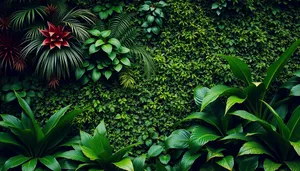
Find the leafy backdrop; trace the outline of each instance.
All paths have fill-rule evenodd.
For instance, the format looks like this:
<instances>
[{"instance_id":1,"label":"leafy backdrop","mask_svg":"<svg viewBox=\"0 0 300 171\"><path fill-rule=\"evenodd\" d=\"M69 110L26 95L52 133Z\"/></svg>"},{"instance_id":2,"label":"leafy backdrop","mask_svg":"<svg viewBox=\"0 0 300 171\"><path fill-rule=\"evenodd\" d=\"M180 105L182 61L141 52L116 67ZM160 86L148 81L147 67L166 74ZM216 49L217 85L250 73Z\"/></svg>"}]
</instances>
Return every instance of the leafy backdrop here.
<instances>
[{"instance_id":1,"label":"leafy backdrop","mask_svg":"<svg viewBox=\"0 0 300 171\"><path fill-rule=\"evenodd\" d=\"M55 110L69 104L87 109L75 119L74 130L81 129L88 131L93 130L101 120L105 119L110 138L114 140L113 145L117 147L140 141L144 141L149 146L156 141L164 139L164 135L167 135L174 130L173 124L194 111L198 111L193 101L193 89L198 85L210 87L217 84L236 85L237 83L229 71L229 65L215 54L230 54L240 56L250 66L253 73L255 73L253 80L257 82L261 81L268 66L290 45L300 36L300 29L299 25L300 17L296 8L282 8L274 15L271 8L267 3L262 6L258 6L256 11L249 13L223 13L218 17L211 8L211 4L205 1L195 2L188 2L184 0L173 1L169 0L166 9L166 19L160 36L149 39L141 33L140 37L150 48L156 64L156 74L147 80L142 76L143 67L136 67L132 73L135 77L136 84L134 89L124 89L115 83L99 84L90 83L84 86L74 82L65 83L55 90L49 89L44 85L40 85L37 89L45 95L32 99L31 105L40 121L45 121ZM285 68L283 73L277 81L281 82L289 78L293 72L300 68L299 50L297 51ZM12 104L1 104L0 113L14 113L9 111L18 111L13 102ZM135 152L140 154L145 148L141 148ZM135 6L129 6L126 10L132 10Z\"/></svg>"}]
</instances>

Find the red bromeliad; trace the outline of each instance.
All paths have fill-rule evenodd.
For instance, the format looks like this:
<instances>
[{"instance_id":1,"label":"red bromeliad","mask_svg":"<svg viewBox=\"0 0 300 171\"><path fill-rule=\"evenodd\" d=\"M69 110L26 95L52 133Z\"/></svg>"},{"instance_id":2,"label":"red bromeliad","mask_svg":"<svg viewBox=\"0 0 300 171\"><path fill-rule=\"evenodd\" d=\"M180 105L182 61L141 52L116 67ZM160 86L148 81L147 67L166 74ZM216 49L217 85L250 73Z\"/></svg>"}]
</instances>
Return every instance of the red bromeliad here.
<instances>
[{"instance_id":1,"label":"red bromeliad","mask_svg":"<svg viewBox=\"0 0 300 171\"><path fill-rule=\"evenodd\" d=\"M67 40L71 38L73 36L69 35L72 33L70 32L64 31L65 27L57 26L53 25L52 23L48 22L48 29L42 30L38 30L47 38L43 41L42 45L45 46L50 46L50 49L52 49L56 47L60 49L62 45L68 47L70 46Z\"/></svg>"}]
</instances>

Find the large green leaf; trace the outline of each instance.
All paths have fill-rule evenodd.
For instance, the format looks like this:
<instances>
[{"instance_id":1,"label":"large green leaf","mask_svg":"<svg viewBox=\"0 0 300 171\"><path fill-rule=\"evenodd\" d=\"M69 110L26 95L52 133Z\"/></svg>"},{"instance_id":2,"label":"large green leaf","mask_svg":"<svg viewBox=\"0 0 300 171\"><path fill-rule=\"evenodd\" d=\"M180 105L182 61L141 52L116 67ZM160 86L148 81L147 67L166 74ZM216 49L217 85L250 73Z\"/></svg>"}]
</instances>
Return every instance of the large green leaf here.
<instances>
[{"instance_id":1,"label":"large green leaf","mask_svg":"<svg viewBox=\"0 0 300 171\"><path fill-rule=\"evenodd\" d=\"M245 83L249 85L252 83L250 68L249 69L248 65L241 60L235 57L223 55L219 55L223 58L228 61L228 62L233 73L237 78L242 80Z\"/></svg>"},{"instance_id":2,"label":"large green leaf","mask_svg":"<svg viewBox=\"0 0 300 171\"><path fill-rule=\"evenodd\" d=\"M36 167L37 163L37 159L35 158L33 159L32 159L22 165L22 171L34 171Z\"/></svg>"},{"instance_id":3,"label":"large green leaf","mask_svg":"<svg viewBox=\"0 0 300 171\"><path fill-rule=\"evenodd\" d=\"M287 126L290 130L290 134L288 139L292 141L298 141L300 140L300 136L298 131L300 130L300 106L298 106L293 112L291 116L291 117L287 123Z\"/></svg>"},{"instance_id":4,"label":"large green leaf","mask_svg":"<svg viewBox=\"0 0 300 171\"><path fill-rule=\"evenodd\" d=\"M111 30L105 30L101 32L101 36L105 38L109 36L110 36L111 32Z\"/></svg>"},{"instance_id":5,"label":"large green leaf","mask_svg":"<svg viewBox=\"0 0 300 171\"><path fill-rule=\"evenodd\" d=\"M229 114L234 115L240 117L244 119L252 122L256 122L260 124L262 126L269 131L274 131L277 129L274 126L261 119L260 119L254 115L246 111L242 110L239 110L237 111L232 112Z\"/></svg>"},{"instance_id":6,"label":"large green leaf","mask_svg":"<svg viewBox=\"0 0 300 171\"><path fill-rule=\"evenodd\" d=\"M223 153L221 152L225 150L226 149L222 148L215 149L208 146L206 148L207 152L206 162L207 161L208 161L214 158L224 157Z\"/></svg>"},{"instance_id":7,"label":"large green leaf","mask_svg":"<svg viewBox=\"0 0 300 171\"><path fill-rule=\"evenodd\" d=\"M132 162L129 158L126 158L118 162L113 163L115 166L121 169L128 171L134 171L134 168Z\"/></svg>"},{"instance_id":8,"label":"large green leaf","mask_svg":"<svg viewBox=\"0 0 300 171\"><path fill-rule=\"evenodd\" d=\"M38 142L42 140L44 137L45 136L41 128L38 124L34 117L34 114L29 106L25 100L20 97L17 93L15 93L18 100L19 104L27 115L30 117L33 127Z\"/></svg>"},{"instance_id":9,"label":"large green leaf","mask_svg":"<svg viewBox=\"0 0 300 171\"><path fill-rule=\"evenodd\" d=\"M181 167L180 171L189 171L189 170L192 166L194 164L195 160L201 156L201 153L197 154L193 154L189 151L187 151L183 156L180 162L180 169Z\"/></svg>"},{"instance_id":10,"label":"large green leaf","mask_svg":"<svg viewBox=\"0 0 300 171\"><path fill-rule=\"evenodd\" d=\"M234 164L234 160L233 156L227 156L218 161L216 163L226 169L230 171L232 171Z\"/></svg>"},{"instance_id":11,"label":"large green leaf","mask_svg":"<svg viewBox=\"0 0 300 171\"><path fill-rule=\"evenodd\" d=\"M194 99L197 106L201 106L203 99L204 98L206 94L209 90L207 87L199 86L197 86L194 90Z\"/></svg>"},{"instance_id":12,"label":"large green leaf","mask_svg":"<svg viewBox=\"0 0 300 171\"><path fill-rule=\"evenodd\" d=\"M24 148L21 146L23 145L19 143L11 134L3 132L0 132L0 143L10 144L13 145L17 146L21 148Z\"/></svg>"},{"instance_id":13,"label":"large green leaf","mask_svg":"<svg viewBox=\"0 0 300 171\"><path fill-rule=\"evenodd\" d=\"M148 157L155 157L161 154L161 152L165 149L160 145L152 145L148 151Z\"/></svg>"},{"instance_id":14,"label":"large green leaf","mask_svg":"<svg viewBox=\"0 0 300 171\"><path fill-rule=\"evenodd\" d=\"M202 146L211 141L213 141L219 138L220 136L214 131L206 127L202 126L198 125L200 126L198 126L192 130L191 136L190 139L190 149L195 152L199 150Z\"/></svg>"},{"instance_id":15,"label":"large green leaf","mask_svg":"<svg viewBox=\"0 0 300 171\"><path fill-rule=\"evenodd\" d=\"M54 171L61 171L61 169L60 165L56 159L52 156L48 155L50 156L44 156L46 157L39 158L39 161L45 166L50 169Z\"/></svg>"},{"instance_id":16,"label":"large green leaf","mask_svg":"<svg viewBox=\"0 0 300 171\"><path fill-rule=\"evenodd\" d=\"M263 101L262 101L267 107L271 112L277 121L279 129L279 130L281 134L285 139L289 139L290 131L290 129L286 126L284 122L274 109L267 103ZM299 111L300 113L300 110Z\"/></svg>"},{"instance_id":17,"label":"large green leaf","mask_svg":"<svg viewBox=\"0 0 300 171\"><path fill-rule=\"evenodd\" d=\"M293 147L297 153L299 157L300 155L300 140L296 142L290 142Z\"/></svg>"},{"instance_id":18,"label":"large green leaf","mask_svg":"<svg viewBox=\"0 0 300 171\"><path fill-rule=\"evenodd\" d=\"M136 143L138 144L132 144L121 149L114 153L109 159L109 161L116 162L120 160L124 157L126 153L130 152L133 147L140 145L140 143Z\"/></svg>"},{"instance_id":19,"label":"large green leaf","mask_svg":"<svg viewBox=\"0 0 300 171\"><path fill-rule=\"evenodd\" d=\"M282 164L276 163L269 159L266 159L263 164L264 170L267 171L275 171L279 169Z\"/></svg>"},{"instance_id":20,"label":"large green leaf","mask_svg":"<svg viewBox=\"0 0 300 171\"><path fill-rule=\"evenodd\" d=\"M250 137L248 137L244 134L246 133L232 133L234 134L230 134L226 136L219 140L239 140L246 141L250 141L253 139Z\"/></svg>"},{"instance_id":21,"label":"large green leaf","mask_svg":"<svg viewBox=\"0 0 300 171\"><path fill-rule=\"evenodd\" d=\"M84 146L80 146L83 154L91 160L93 161L99 159L99 158L96 153L97 152L95 152L90 148Z\"/></svg>"},{"instance_id":22,"label":"large green leaf","mask_svg":"<svg viewBox=\"0 0 300 171\"><path fill-rule=\"evenodd\" d=\"M178 129L180 130L175 130L166 140L167 147L170 148L181 149L188 148L189 146L190 133L186 130L182 129Z\"/></svg>"},{"instance_id":23,"label":"large green leaf","mask_svg":"<svg viewBox=\"0 0 300 171\"><path fill-rule=\"evenodd\" d=\"M143 155L136 157L133 161L134 171L143 171L145 166L146 156L144 153Z\"/></svg>"},{"instance_id":24,"label":"large green leaf","mask_svg":"<svg viewBox=\"0 0 300 171\"><path fill-rule=\"evenodd\" d=\"M106 43L101 39L98 39L95 43L95 47L98 47Z\"/></svg>"},{"instance_id":25,"label":"large green leaf","mask_svg":"<svg viewBox=\"0 0 300 171\"><path fill-rule=\"evenodd\" d=\"M131 63L129 59L125 57L124 57L120 59L121 63L122 63L127 66L131 66Z\"/></svg>"},{"instance_id":26,"label":"large green leaf","mask_svg":"<svg viewBox=\"0 0 300 171\"><path fill-rule=\"evenodd\" d=\"M259 163L258 161L259 157L255 155L256 156L246 156L238 158L238 162L239 170L241 171L245 170L243 171L255 171L257 168Z\"/></svg>"},{"instance_id":27,"label":"large green leaf","mask_svg":"<svg viewBox=\"0 0 300 171\"><path fill-rule=\"evenodd\" d=\"M115 38L111 38L108 40L108 44L109 43L115 46L117 49L121 47L121 44L119 40Z\"/></svg>"},{"instance_id":28,"label":"large green leaf","mask_svg":"<svg viewBox=\"0 0 300 171\"><path fill-rule=\"evenodd\" d=\"M296 160L292 161L285 161L285 164L289 167L291 171L296 171L300 170L300 160Z\"/></svg>"},{"instance_id":29,"label":"large green leaf","mask_svg":"<svg viewBox=\"0 0 300 171\"><path fill-rule=\"evenodd\" d=\"M226 85L218 85L213 87L207 92L206 96L203 99L201 107L201 111L203 111L204 108L211 103L216 100L219 96L227 94L231 95L235 95L237 92L241 92L241 90L237 88L233 88L225 86Z\"/></svg>"},{"instance_id":30,"label":"large green leaf","mask_svg":"<svg viewBox=\"0 0 300 171\"><path fill-rule=\"evenodd\" d=\"M290 92L290 96L300 96L300 84L297 85L293 87L292 88Z\"/></svg>"},{"instance_id":31,"label":"large green leaf","mask_svg":"<svg viewBox=\"0 0 300 171\"><path fill-rule=\"evenodd\" d=\"M97 37L101 35L101 32L100 31L96 29L92 29L92 30L87 31L92 35Z\"/></svg>"},{"instance_id":32,"label":"large green leaf","mask_svg":"<svg viewBox=\"0 0 300 171\"><path fill-rule=\"evenodd\" d=\"M239 104L243 103L246 99L246 97L242 98L241 98L237 96L230 96L227 100L226 104L225 115L233 105L237 103Z\"/></svg>"},{"instance_id":33,"label":"large green leaf","mask_svg":"<svg viewBox=\"0 0 300 171\"><path fill-rule=\"evenodd\" d=\"M252 154L250 155L256 154L254 155L265 154L271 156L273 155L262 145L256 142L246 142L240 149L238 155L240 156L245 155L247 155Z\"/></svg>"},{"instance_id":34,"label":"large green leaf","mask_svg":"<svg viewBox=\"0 0 300 171\"><path fill-rule=\"evenodd\" d=\"M67 151L62 153L58 155L55 156L57 157L61 157L67 159L78 161L84 162L88 162L90 160L88 159L87 159L81 151L75 150L69 150L71 151Z\"/></svg>"},{"instance_id":35,"label":"large green leaf","mask_svg":"<svg viewBox=\"0 0 300 171\"><path fill-rule=\"evenodd\" d=\"M220 126L220 123L217 117L213 115L207 113L201 112L195 112L191 114L185 118L180 121L180 123L183 122L189 121L198 120L198 119L203 121L213 126L218 130L219 130L220 133L222 133Z\"/></svg>"},{"instance_id":36,"label":"large green leaf","mask_svg":"<svg viewBox=\"0 0 300 171\"><path fill-rule=\"evenodd\" d=\"M101 134L105 136L107 131L105 125L104 121L103 119L100 123L99 125L98 123L98 125L94 131L94 136L98 135L96 134Z\"/></svg>"},{"instance_id":37,"label":"large green leaf","mask_svg":"<svg viewBox=\"0 0 300 171\"><path fill-rule=\"evenodd\" d=\"M64 115L70 107L72 105L69 105L61 109L49 118L49 119L46 123L46 124L43 129L44 134L47 135L50 131L54 129L59 122L60 120Z\"/></svg>"},{"instance_id":38,"label":"large green leaf","mask_svg":"<svg viewBox=\"0 0 300 171\"><path fill-rule=\"evenodd\" d=\"M10 158L4 163L2 171L7 171L9 169L14 168L21 165L32 158L21 155L17 155L19 156L15 156Z\"/></svg>"},{"instance_id":39,"label":"large green leaf","mask_svg":"<svg viewBox=\"0 0 300 171\"><path fill-rule=\"evenodd\" d=\"M267 71L267 75L264 80L267 90L268 89L271 83L279 74L284 66L285 65L296 50L297 48L300 44L300 39L295 42L280 56L278 60L273 63L268 69Z\"/></svg>"}]
</instances>

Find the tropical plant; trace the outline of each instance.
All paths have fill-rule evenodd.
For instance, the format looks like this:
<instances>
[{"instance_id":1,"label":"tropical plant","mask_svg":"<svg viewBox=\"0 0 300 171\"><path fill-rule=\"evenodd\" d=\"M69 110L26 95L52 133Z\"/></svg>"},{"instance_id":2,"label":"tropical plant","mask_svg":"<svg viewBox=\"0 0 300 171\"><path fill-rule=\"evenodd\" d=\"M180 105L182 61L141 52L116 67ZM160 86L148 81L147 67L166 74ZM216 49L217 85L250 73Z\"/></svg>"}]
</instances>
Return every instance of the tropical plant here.
<instances>
[{"instance_id":1,"label":"tropical plant","mask_svg":"<svg viewBox=\"0 0 300 171\"><path fill-rule=\"evenodd\" d=\"M36 62L36 72L48 80L53 87L57 85L60 79L64 79L70 76L71 71L82 64L82 57L81 42L89 37L89 33L87 31L88 26L94 23L94 16L90 11L83 9L74 9L68 10L67 6L62 2L58 2L55 4L51 4L46 7L42 6L36 9L25 9L27 12L18 11L13 15L12 24L15 27L24 27L25 21L34 26L28 28L28 31L25 35L25 42L26 46L21 51L23 58L28 58L33 55L34 59ZM40 20L35 20L36 16L39 16ZM47 23L48 28L44 27Z\"/></svg>"},{"instance_id":2,"label":"tropical plant","mask_svg":"<svg viewBox=\"0 0 300 171\"><path fill-rule=\"evenodd\" d=\"M67 151L58 155L60 157L70 160L77 161L82 164L80 164L72 169L79 170L86 170L90 171L97 170L116 170L116 168L129 171L133 171L134 167L132 162L130 158L125 155L134 147L139 144L130 145L115 152L110 144L108 139L106 136L107 132L105 126L104 121L101 122L94 131L93 136L83 131L80 131L80 145L74 146L74 150Z\"/></svg>"},{"instance_id":3,"label":"tropical plant","mask_svg":"<svg viewBox=\"0 0 300 171\"><path fill-rule=\"evenodd\" d=\"M101 19L103 20L108 18L108 17L113 15L114 12L119 13L119 14L122 13L123 9L124 4L125 6L124 2L120 1L122 2L106 2L105 4L101 5L97 5L93 8L93 12L98 14L100 18Z\"/></svg>"},{"instance_id":4,"label":"tropical plant","mask_svg":"<svg viewBox=\"0 0 300 171\"><path fill-rule=\"evenodd\" d=\"M0 33L0 69L6 73L8 69L9 70L23 71L26 65L24 60L20 55L21 47L21 43L18 37L17 37L6 31L4 31Z\"/></svg>"},{"instance_id":5,"label":"tropical plant","mask_svg":"<svg viewBox=\"0 0 300 171\"><path fill-rule=\"evenodd\" d=\"M13 156L6 160L1 171L6 171L9 169L21 166L23 171L32 171L39 167L38 162L46 168L57 171L61 170L60 164L57 160L55 154L63 151L63 147L70 146L77 140L72 139L65 141L68 132L72 121L82 110L76 110L66 113L70 106L64 107L51 116L43 128L39 126L31 109L24 99L22 99L16 92L16 96L23 111L21 115L21 119L19 119L14 116L6 114L1 114L2 121L0 121L0 126L11 131L9 132L1 132L0 143L4 143L9 150L8 156Z\"/></svg>"},{"instance_id":6,"label":"tropical plant","mask_svg":"<svg viewBox=\"0 0 300 171\"><path fill-rule=\"evenodd\" d=\"M153 34L157 35L159 34L161 29L163 26L163 19L165 16L163 9L168 4L163 1L155 2L149 1L145 1L145 4L141 5L139 9L140 15L141 16L145 16L145 20L146 18L145 22L144 20L141 26L142 27L144 28L144 32L148 38L151 38Z\"/></svg>"},{"instance_id":7,"label":"tropical plant","mask_svg":"<svg viewBox=\"0 0 300 171\"><path fill-rule=\"evenodd\" d=\"M8 30L10 26L9 25L10 21L9 23L9 17L0 17L0 27L1 31Z\"/></svg>"},{"instance_id":8,"label":"tropical plant","mask_svg":"<svg viewBox=\"0 0 300 171\"><path fill-rule=\"evenodd\" d=\"M101 75L105 76L108 80L113 74L113 72L122 73L121 71L131 66L132 63L135 62L136 58L144 60L146 74L149 75L153 72L153 62L151 57L148 53L143 46L138 45L135 39L137 35L137 31L132 25L132 19L131 15L125 14L121 14L114 17L110 20L110 24L106 27L103 25L96 25L93 29L89 30L91 37L85 41L83 48L86 50L86 57L84 62L81 68L76 68L76 79L81 81L83 85L89 82L89 80L98 81L101 77ZM128 83L121 78L121 81ZM119 77L122 78L129 78L127 77Z\"/></svg>"}]
</instances>

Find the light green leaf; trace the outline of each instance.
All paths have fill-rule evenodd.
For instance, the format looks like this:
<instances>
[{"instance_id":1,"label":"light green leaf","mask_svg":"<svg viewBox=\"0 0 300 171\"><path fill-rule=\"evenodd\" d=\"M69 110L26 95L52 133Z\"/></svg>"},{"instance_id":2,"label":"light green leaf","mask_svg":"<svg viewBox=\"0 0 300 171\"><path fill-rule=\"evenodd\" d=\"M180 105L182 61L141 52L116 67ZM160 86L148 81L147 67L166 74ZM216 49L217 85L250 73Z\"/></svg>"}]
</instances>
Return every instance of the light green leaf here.
<instances>
[{"instance_id":1,"label":"light green leaf","mask_svg":"<svg viewBox=\"0 0 300 171\"><path fill-rule=\"evenodd\" d=\"M83 146L80 146L81 149L83 154L91 160L93 161L99 159L99 158L95 152L91 149L87 147Z\"/></svg>"},{"instance_id":2,"label":"light green leaf","mask_svg":"<svg viewBox=\"0 0 300 171\"><path fill-rule=\"evenodd\" d=\"M109 43L113 45L117 48L120 48L121 46L121 44L119 40L115 38L111 38L108 40L108 44Z\"/></svg>"},{"instance_id":3,"label":"light green leaf","mask_svg":"<svg viewBox=\"0 0 300 171\"><path fill-rule=\"evenodd\" d=\"M240 149L238 154L239 156L253 154L259 155L260 154L265 154L271 156L272 156L266 148L265 150L265 147L260 144L256 142L246 142Z\"/></svg>"},{"instance_id":4,"label":"light green leaf","mask_svg":"<svg viewBox=\"0 0 300 171\"><path fill-rule=\"evenodd\" d=\"M95 42L97 40L94 38L90 38L88 39L83 43L86 45L90 44Z\"/></svg>"},{"instance_id":5,"label":"light green leaf","mask_svg":"<svg viewBox=\"0 0 300 171\"><path fill-rule=\"evenodd\" d=\"M108 54L110 54L112 51L112 45L108 44L103 45L101 46L102 50Z\"/></svg>"},{"instance_id":6,"label":"light green leaf","mask_svg":"<svg viewBox=\"0 0 300 171\"><path fill-rule=\"evenodd\" d=\"M293 87L292 88L290 92L290 96L300 96L300 84L297 85Z\"/></svg>"},{"instance_id":7,"label":"light green leaf","mask_svg":"<svg viewBox=\"0 0 300 171\"><path fill-rule=\"evenodd\" d=\"M293 147L297 153L299 157L300 155L300 141L296 141L298 142L290 142Z\"/></svg>"},{"instance_id":8,"label":"light green leaf","mask_svg":"<svg viewBox=\"0 0 300 171\"><path fill-rule=\"evenodd\" d=\"M96 29L93 29L88 31L91 35L96 36L97 36L97 37L101 35L101 32L100 31Z\"/></svg>"},{"instance_id":9,"label":"light green leaf","mask_svg":"<svg viewBox=\"0 0 300 171\"><path fill-rule=\"evenodd\" d=\"M105 44L103 40L102 39L98 39L95 44L95 47L98 47L104 44Z\"/></svg>"},{"instance_id":10,"label":"light green leaf","mask_svg":"<svg viewBox=\"0 0 300 171\"><path fill-rule=\"evenodd\" d=\"M216 2L212 4L212 9L217 9L219 7L218 2Z\"/></svg>"},{"instance_id":11,"label":"light green leaf","mask_svg":"<svg viewBox=\"0 0 300 171\"><path fill-rule=\"evenodd\" d=\"M105 79L109 79L111 77L112 73L112 71L104 71L104 76L107 78Z\"/></svg>"},{"instance_id":12,"label":"light green leaf","mask_svg":"<svg viewBox=\"0 0 300 171\"><path fill-rule=\"evenodd\" d=\"M124 53L129 53L130 51L130 49L126 47L123 46L118 49L119 53L126 54Z\"/></svg>"},{"instance_id":13,"label":"light green leaf","mask_svg":"<svg viewBox=\"0 0 300 171\"><path fill-rule=\"evenodd\" d=\"M163 164L167 165L170 160L171 160L171 156L168 154L164 155L160 155L159 158L160 162Z\"/></svg>"},{"instance_id":14,"label":"light green leaf","mask_svg":"<svg viewBox=\"0 0 300 171\"><path fill-rule=\"evenodd\" d=\"M124 57L120 59L121 63L122 63L127 66L131 66L131 63L129 59L125 57Z\"/></svg>"},{"instance_id":15,"label":"light green leaf","mask_svg":"<svg viewBox=\"0 0 300 171\"><path fill-rule=\"evenodd\" d=\"M206 161L208 161L214 158L219 157L224 157L223 153L222 152L222 151L226 150L222 148L218 149L215 149L208 146L207 145L206 149L208 153L207 154Z\"/></svg>"},{"instance_id":16,"label":"light green leaf","mask_svg":"<svg viewBox=\"0 0 300 171\"><path fill-rule=\"evenodd\" d=\"M113 163L115 166L121 169L128 171L134 171L134 168L132 162L129 158L126 158L118 162Z\"/></svg>"},{"instance_id":17,"label":"light green leaf","mask_svg":"<svg viewBox=\"0 0 300 171\"><path fill-rule=\"evenodd\" d=\"M232 171L234 164L234 160L233 156L227 156L218 161L216 163L226 169L230 171Z\"/></svg>"},{"instance_id":18,"label":"light green leaf","mask_svg":"<svg viewBox=\"0 0 300 171\"><path fill-rule=\"evenodd\" d=\"M227 99L225 113L226 115L227 113L232 106L237 103L240 104L244 102L246 98L247 97L242 98L235 96L231 96Z\"/></svg>"},{"instance_id":19,"label":"light green leaf","mask_svg":"<svg viewBox=\"0 0 300 171\"><path fill-rule=\"evenodd\" d=\"M197 106L201 106L203 99L204 98L206 94L209 90L207 87L199 86L197 86L194 90L194 99Z\"/></svg>"},{"instance_id":20,"label":"light green leaf","mask_svg":"<svg viewBox=\"0 0 300 171\"><path fill-rule=\"evenodd\" d=\"M35 158L33 159L32 159L22 165L22 171L34 171L36 167L37 163L37 159Z\"/></svg>"},{"instance_id":21,"label":"light green leaf","mask_svg":"<svg viewBox=\"0 0 300 171\"><path fill-rule=\"evenodd\" d=\"M9 169L14 168L21 165L22 164L31 159L30 157L26 157L22 155L17 155L19 156L15 156L10 158L4 163L2 171L7 171Z\"/></svg>"},{"instance_id":22,"label":"light green leaf","mask_svg":"<svg viewBox=\"0 0 300 171\"><path fill-rule=\"evenodd\" d=\"M90 45L89 49L89 53L90 55L95 53L99 51L99 48L96 47L95 44L91 44L93 45Z\"/></svg>"},{"instance_id":23,"label":"light green leaf","mask_svg":"<svg viewBox=\"0 0 300 171\"><path fill-rule=\"evenodd\" d=\"M264 170L267 171L275 171L279 169L282 164L276 163L271 160L267 159L266 159L263 164Z\"/></svg>"},{"instance_id":24,"label":"light green leaf","mask_svg":"<svg viewBox=\"0 0 300 171\"><path fill-rule=\"evenodd\" d=\"M296 160L292 161L285 161L285 163L289 168L291 171L296 171L300 170L300 160Z\"/></svg>"},{"instance_id":25,"label":"light green leaf","mask_svg":"<svg viewBox=\"0 0 300 171\"><path fill-rule=\"evenodd\" d=\"M115 66L114 65L114 69L118 72L120 72L123 66L124 65L119 64Z\"/></svg>"},{"instance_id":26,"label":"light green leaf","mask_svg":"<svg viewBox=\"0 0 300 171\"><path fill-rule=\"evenodd\" d=\"M105 30L101 32L101 36L105 38L111 35L111 30Z\"/></svg>"},{"instance_id":27,"label":"light green leaf","mask_svg":"<svg viewBox=\"0 0 300 171\"><path fill-rule=\"evenodd\" d=\"M145 18L147 18L147 22L150 24L152 24L154 22L155 18L154 16L150 15L149 15Z\"/></svg>"}]
</instances>

